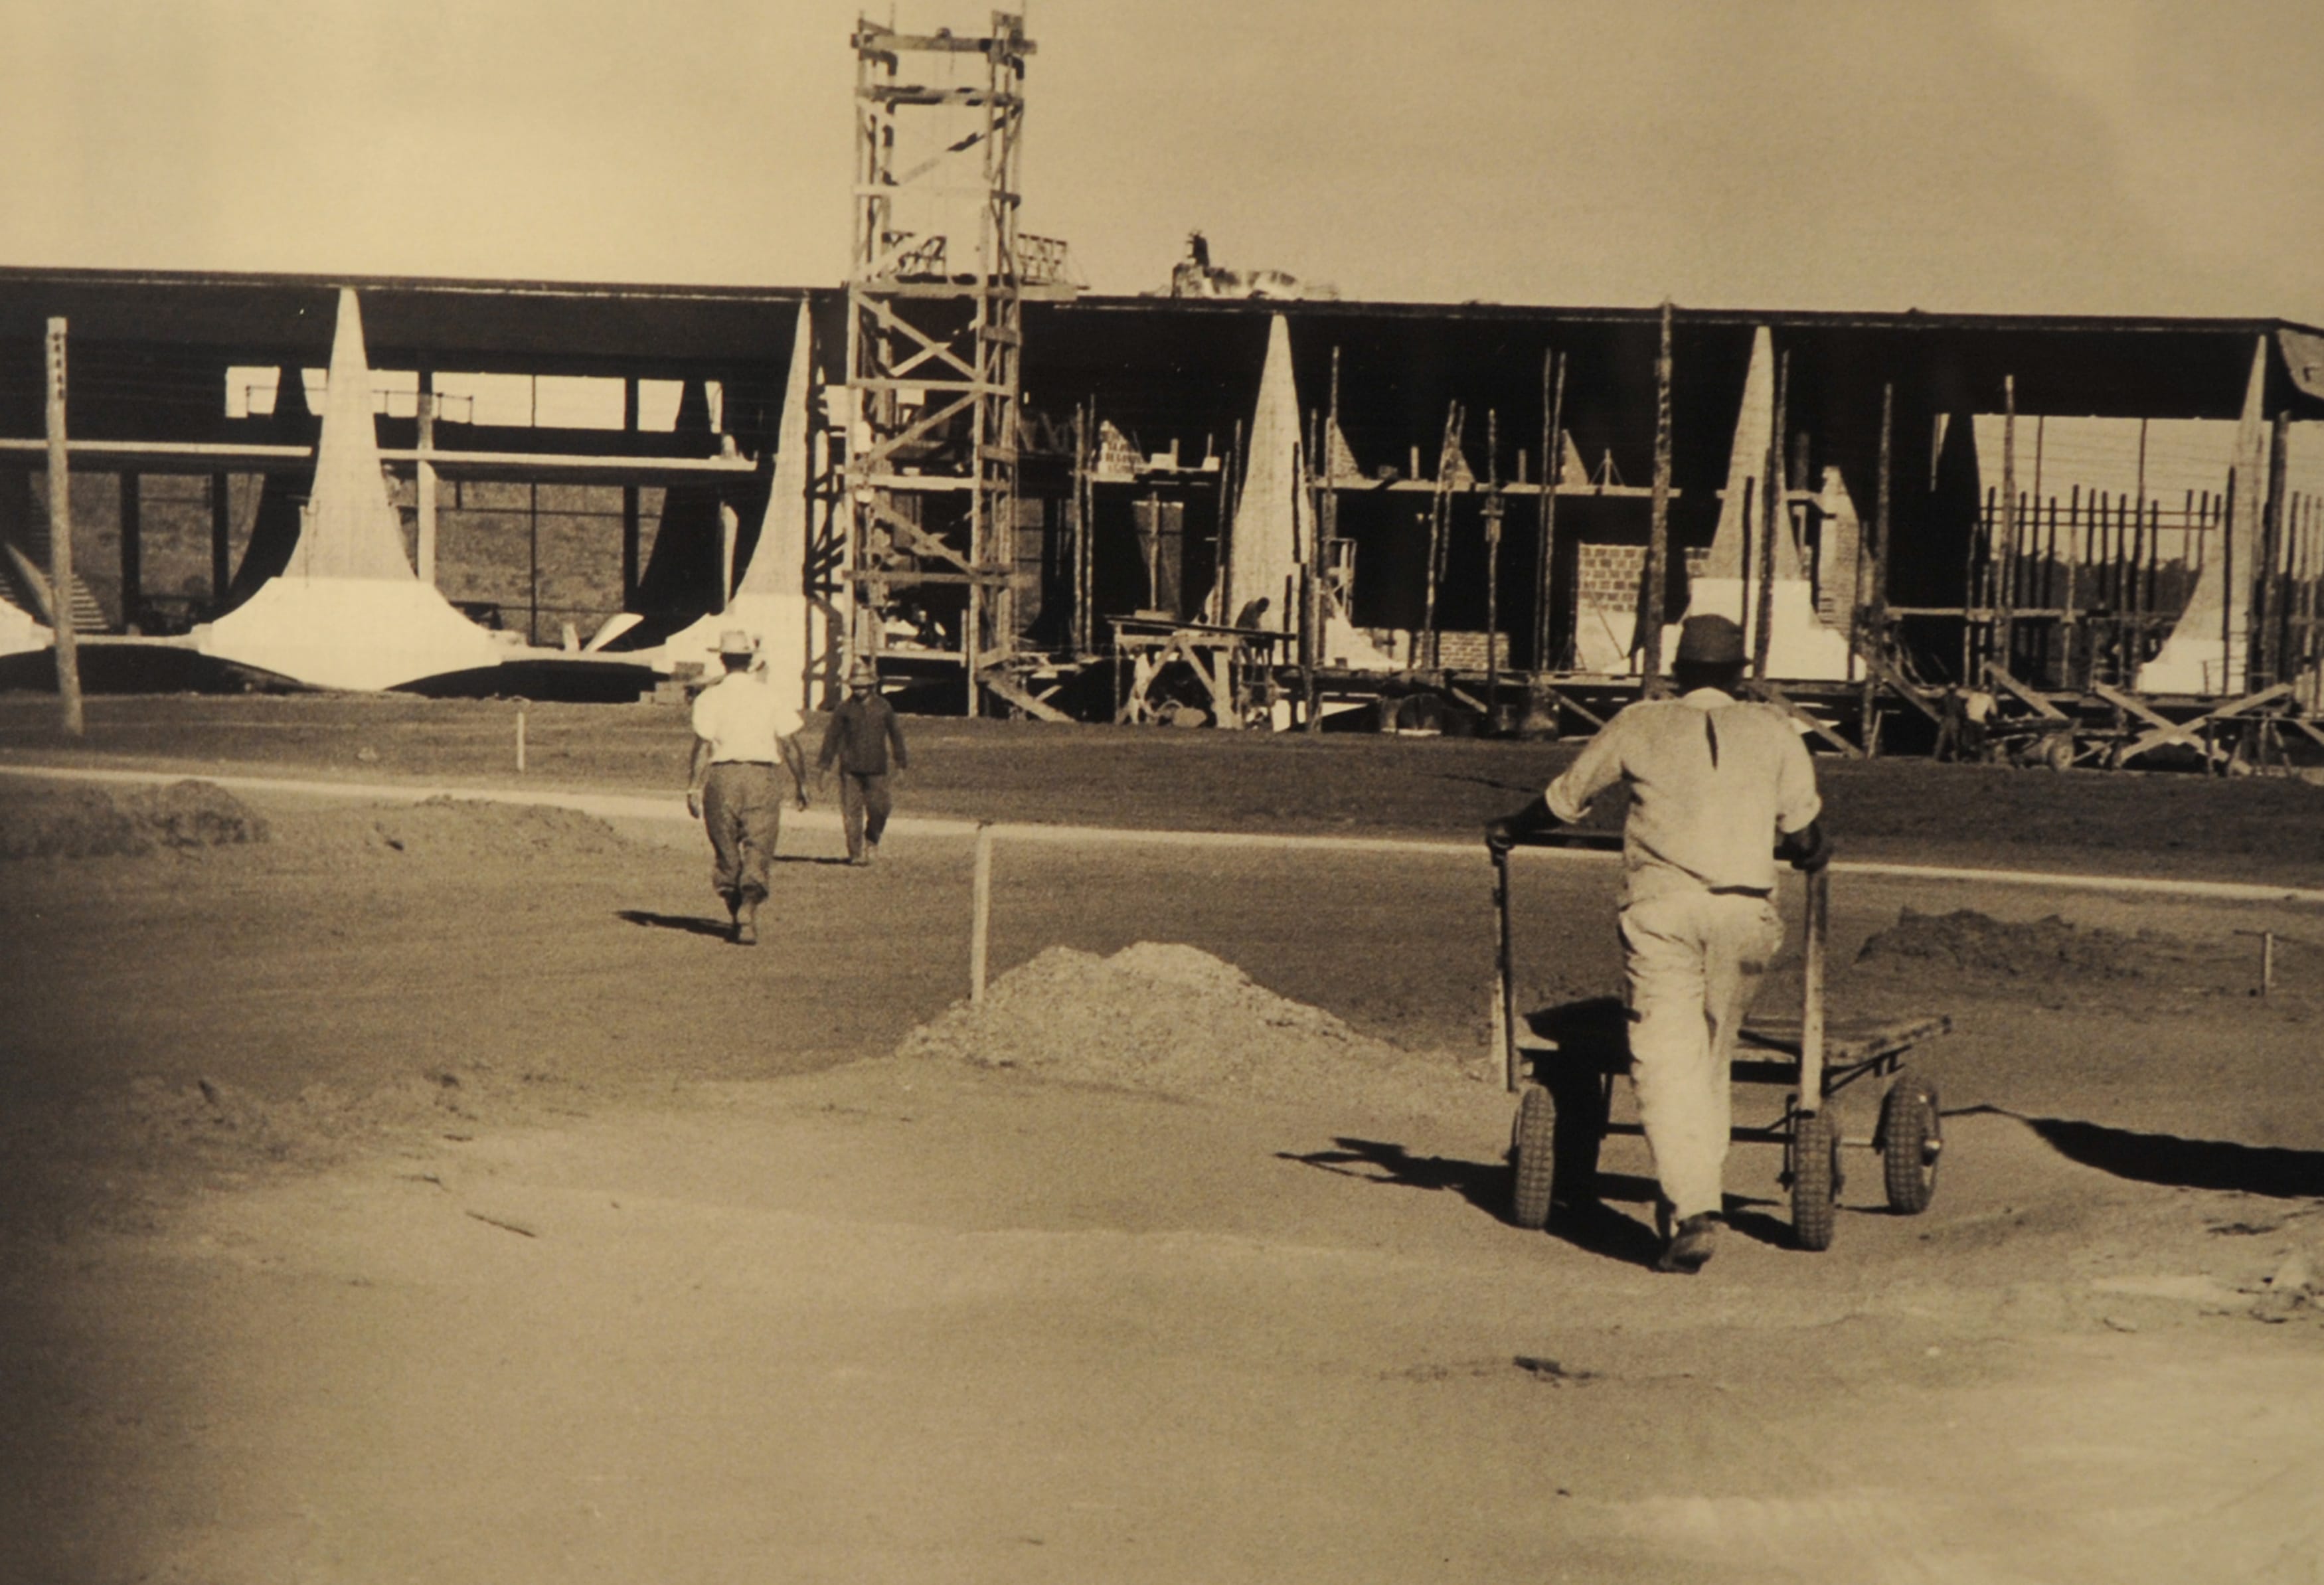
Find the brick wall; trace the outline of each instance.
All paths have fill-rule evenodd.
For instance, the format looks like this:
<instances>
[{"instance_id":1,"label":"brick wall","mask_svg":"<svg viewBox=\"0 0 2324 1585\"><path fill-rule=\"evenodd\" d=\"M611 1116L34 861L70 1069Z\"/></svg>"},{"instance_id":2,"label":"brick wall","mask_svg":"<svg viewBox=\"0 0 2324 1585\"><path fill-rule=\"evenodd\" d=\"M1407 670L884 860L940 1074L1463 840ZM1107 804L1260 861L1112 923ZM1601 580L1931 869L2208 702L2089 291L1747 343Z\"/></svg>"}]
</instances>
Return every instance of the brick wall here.
<instances>
[{"instance_id":1,"label":"brick wall","mask_svg":"<svg viewBox=\"0 0 2324 1585\"><path fill-rule=\"evenodd\" d=\"M1482 670L1489 665L1486 634L1482 631L1445 631L1440 633L1442 664L1448 668ZM1509 663L1509 635L1504 632L1492 635L1499 665L1506 668Z\"/></svg>"},{"instance_id":2,"label":"brick wall","mask_svg":"<svg viewBox=\"0 0 2324 1585\"><path fill-rule=\"evenodd\" d=\"M1578 595L1582 604L1628 610L1636 604L1646 550L1643 545L1585 543L1578 548Z\"/></svg>"}]
</instances>

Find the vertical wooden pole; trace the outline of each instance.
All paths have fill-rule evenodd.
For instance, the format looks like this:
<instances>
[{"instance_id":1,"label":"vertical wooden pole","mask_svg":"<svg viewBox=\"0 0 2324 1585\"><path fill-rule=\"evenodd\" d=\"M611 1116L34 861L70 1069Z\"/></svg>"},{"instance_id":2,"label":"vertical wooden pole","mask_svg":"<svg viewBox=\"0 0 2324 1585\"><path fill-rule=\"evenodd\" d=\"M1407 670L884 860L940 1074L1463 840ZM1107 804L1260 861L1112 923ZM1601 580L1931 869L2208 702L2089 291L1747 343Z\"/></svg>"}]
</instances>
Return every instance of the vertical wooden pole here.
<instances>
[{"instance_id":1,"label":"vertical wooden pole","mask_svg":"<svg viewBox=\"0 0 2324 1585\"><path fill-rule=\"evenodd\" d=\"M528 715L525 701L519 699L515 723L515 762L517 773L521 774L526 771L528 756Z\"/></svg>"},{"instance_id":2,"label":"vertical wooden pole","mask_svg":"<svg viewBox=\"0 0 2324 1585\"><path fill-rule=\"evenodd\" d=\"M73 616L72 530L69 462L66 427L68 320L51 317L47 322L47 395L46 410L47 475L50 511L50 593L62 729L69 736L84 736L85 723Z\"/></svg>"},{"instance_id":3,"label":"vertical wooden pole","mask_svg":"<svg viewBox=\"0 0 2324 1585\"><path fill-rule=\"evenodd\" d=\"M1859 741L1868 757L1877 756L1878 731L1877 675L1869 661L1885 657L1887 623L1886 603L1886 567L1890 532L1893 465L1894 382L1884 382L1881 425L1876 485L1876 506L1872 534L1859 537L1868 585L1864 604L1868 621L1868 635L1859 628L1858 645L1868 660L1860 705Z\"/></svg>"},{"instance_id":4,"label":"vertical wooden pole","mask_svg":"<svg viewBox=\"0 0 2324 1585\"><path fill-rule=\"evenodd\" d=\"M2236 489L2236 473L2231 470L2221 501L2221 508L2217 521L2222 552L2223 613L2221 620L2222 652L2221 668L2216 691L2223 696L2231 691L2230 678L2233 668L2233 618L2235 564L2233 539Z\"/></svg>"},{"instance_id":5,"label":"vertical wooden pole","mask_svg":"<svg viewBox=\"0 0 2324 1585\"><path fill-rule=\"evenodd\" d=\"M215 617L222 609L230 585L230 475L218 469L209 475L211 616Z\"/></svg>"},{"instance_id":6,"label":"vertical wooden pole","mask_svg":"<svg viewBox=\"0 0 2324 1585\"><path fill-rule=\"evenodd\" d=\"M418 579L423 585L435 586L438 534L436 467L431 458L435 444L435 399L432 370L424 364L418 372L415 443L418 457L415 467L416 525L415 561Z\"/></svg>"},{"instance_id":7,"label":"vertical wooden pole","mask_svg":"<svg viewBox=\"0 0 2324 1585\"><path fill-rule=\"evenodd\" d=\"M1486 671L1488 710L1498 709L1499 676L1499 564L1504 502L1498 473L1498 410L1489 410L1489 447L1488 493L1484 503L1487 573ZM1489 715L1487 726L1489 732L1493 724Z\"/></svg>"},{"instance_id":8,"label":"vertical wooden pole","mask_svg":"<svg viewBox=\"0 0 2324 1585\"><path fill-rule=\"evenodd\" d=\"M632 482L622 487L622 567L623 605L626 610L635 604L641 576L641 510L640 489ZM636 433L640 421L640 383L637 375L624 377L624 432Z\"/></svg>"},{"instance_id":9,"label":"vertical wooden pole","mask_svg":"<svg viewBox=\"0 0 2324 1585\"><path fill-rule=\"evenodd\" d=\"M2015 485L2015 449L2016 413L2014 374L2004 376L2004 469L2001 493L2000 567L1997 580L1992 660L2006 671L2013 668L2017 539L2018 530L2018 506Z\"/></svg>"},{"instance_id":10,"label":"vertical wooden pole","mask_svg":"<svg viewBox=\"0 0 2324 1585\"><path fill-rule=\"evenodd\" d=\"M2280 627L2281 602L2276 587L2283 536L2283 519L2291 416L2287 410L2278 412L2273 423L2253 604L2254 640L2252 655L2259 669L2249 677L2248 687L2270 686L2282 678L2282 646Z\"/></svg>"},{"instance_id":11,"label":"vertical wooden pole","mask_svg":"<svg viewBox=\"0 0 2324 1585\"><path fill-rule=\"evenodd\" d=\"M1776 565L1775 533L1784 521L1785 462L1784 442L1787 423L1789 353L1787 349L1778 360L1770 436L1764 465L1764 482L1760 503L1760 541L1757 561L1758 585L1752 656L1752 675L1757 680L1766 678L1771 648L1774 614L1774 585Z\"/></svg>"},{"instance_id":12,"label":"vertical wooden pole","mask_svg":"<svg viewBox=\"0 0 2324 1585\"><path fill-rule=\"evenodd\" d=\"M1668 556L1668 511L1673 452L1674 304L1667 299L1661 304L1658 349L1655 364L1656 420L1648 539L1639 649L1642 689L1646 697L1662 695L1663 642Z\"/></svg>"},{"instance_id":13,"label":"vertical wooden pole","mask_svg":"<svg viewBox=\"0 0 2324 1585\"><path fill-rule=\"evenodd\" d=\"M1539 539L1536 588L1536 640L1534 666L1538 672L1552 669L1550 623L1554 568L1557 492L1563 471L1562 404L1566 366L1553 349L1545 349L1544 370L1544 420L1541 477L1542 493L1537 499Z\"/></svg>"},{"instance_id":14,"label":"vertical wooden pole","mask_svg":"<svg viewBox=\"0 0 2324 1585\"><path fill-rule=\"evenodd\" d=\"M970 949L971 1004L982 1004L986 995L993 836L991 824L980 822L974 838L972 901L972 929Z\"/></svg>"},{"instance_id":15,"label":"vertical wooden pole","mask_svg":"<svg viewBox=\"0 0 2324 1585\"><path fill-rule=\"evenodd\" d=\"M1089 619L1084 590L1087 583L1089 533L1084 507L1087 433L1085 405L1076 402L1074 416L1073 438L1074 456L1068 520L1072 568L1072 592L1067 640L1076 655L1087 653L1089 643ZM1225 571L1222 559L1216 575L1222 581Z\"/></svg>"},{"instance_id":16,"label":"vertical wooden pole","mask_svg":"<svg viewBox=\"0 0 2324 1585\"><path fill-rule=\"evenodd\" d=\"M1425 594L1424 621L1428 668L1438 669L1441 660L1437 606L1444 541L1449 536L1451 476L1448 466L1456 456L1461 419L1458 401L1449 403L1444 437L1440 451L1430 511L1427 574Z\"/></svg>"},{"instance_id":17,"label":"vertical wooden pole","mask_svg":"<svg viewBox=\"0 0 2324 1585\"><path fill-rule=\"evenodd\" d=\"M118 476L119 551L121 621L124 631L137 631L142 604L142 476L136 470L124 470Z\"/></svg>"},{"instance_id":18,"label":"vertical wooden pole","mask_svg":"<svg viewBox=\"0 0 2324 1585\"><path fill-rule=\"evenodd\" d=\"M1244 439L1242 419L1236 420L1222 486L1222 515L1218 554L1222 593L1221 604L1222 622L1233 623L1247 598L1232 584L1231 572L1234 525L1232 517L1239 505L1241 490L1241 475L1248 470L1243 455Z\"/></svg>"},{"instance_id":19,"label":"vertical wooden pole","mask_svg":"<svg viewBox=\"0 0 2324 1585\"><path fill-rule=\"evenodd\" d=\"M539 645L540 581L538 484L528 484L528 543L529 548L527 643L535 646ZM725 604L722 591L721 609Z\"/></svg>"}]
</instances>

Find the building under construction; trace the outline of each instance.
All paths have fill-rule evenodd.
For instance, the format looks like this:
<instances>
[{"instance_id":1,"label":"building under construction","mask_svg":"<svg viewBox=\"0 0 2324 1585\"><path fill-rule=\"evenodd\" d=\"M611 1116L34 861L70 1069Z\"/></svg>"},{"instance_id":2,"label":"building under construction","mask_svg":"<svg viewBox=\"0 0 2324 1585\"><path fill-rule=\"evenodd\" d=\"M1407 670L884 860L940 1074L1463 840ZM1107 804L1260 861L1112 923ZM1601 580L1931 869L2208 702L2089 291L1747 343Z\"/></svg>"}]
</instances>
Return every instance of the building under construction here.
<instances>
[{"instance_id":1,"label":"building under construction","mask_svg":"<svg viewBox=\"0 0 2324 1585\"><path fill-rule=\"evenodd\" d=\"M2317 738L2324 530L2295 465L2294 426L2324 416L2324 331L2281 321L1538 308L1093 294L1076 289L1063 244L1018 231L1018 151L1031 44L1005 16L982 38L858 31L855 254L845 283L796 290L27 270L0 275L0 677L40 683L59 624L74 630L90 687L326 686L632 698L706 659L720 628L747 626L806 704L861 654L918 708L1273 729L1470 723L1505 730L1584 730L1655 680L1679 619L1717 610L1745 624L1755 685L1839 752L1933 732L1960 691L1990 693L2024 732L2120 761L2163 751L2217 763ZM2065 426L2116 436L2123 462L2081 475ZM73 574L58 581L51 523L72 524ZM62 455L74 488L48 490L50 458Z\"/></svg>"}]
</instances>

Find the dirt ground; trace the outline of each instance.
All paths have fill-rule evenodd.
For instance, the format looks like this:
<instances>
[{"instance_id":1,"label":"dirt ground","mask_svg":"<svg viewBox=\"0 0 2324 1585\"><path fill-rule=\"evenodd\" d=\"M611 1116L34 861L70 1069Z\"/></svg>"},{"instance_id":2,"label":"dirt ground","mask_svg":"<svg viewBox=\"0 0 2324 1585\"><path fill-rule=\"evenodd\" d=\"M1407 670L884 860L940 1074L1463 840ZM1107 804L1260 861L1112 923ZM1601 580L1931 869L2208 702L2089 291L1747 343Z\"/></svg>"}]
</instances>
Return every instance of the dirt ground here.
<instances>
[{"instance_id":1,"label":"dirt ground","mask_svg":"<svg viewBox=\"0 0 2324 1585\"><path fill-rule=\"evenodd\" d=\"M251 797L241 825L211 800L110 797L131 835L80 858L7 834L108 825L61 788L1 774L0 863L0 1315L11 1344L0 1378L0 1577L36 1581L1439 1580L2047 1581L2324 1580L2324 918L2298 908L1849 877L1835 887L1834 1017L1948 1011L1956 1027L1914 1059L1942 1088L1946 1145L1934 1205L1917 1219L1886 1212L1876 1158L1853 1151L1835 1248L1793 1249L1775 1149L1738 1145L1729 1166L1732 1227L1700 1278L1658 1277L1644 1148L1609 1141L1594 1211L1527 1234L1506 1220L1509 1110L1487 1043L1491 924L1480 854L1004 843L995 862L991 997L967 1010L969 844L900 834L873 870L844 867L827 822L789 831L758 949L719 941L696 832L549 809ZM1525 783L1554 751L1326 742L1302 761L1130 733L1130 745L1037 756L1065 819L1120 777L1130 814L1247 801L1295 830L1425 831ZM2183 817L2190 787L2243 811L2139 854L2141 872L2242 879L2286 788L2023 774L1985 784L1915 768L1946 862L2027 851L1947 806L1959 788L2056 804L2043 846L2107 871L2144 822ZM1518 944L1527 1009L1583 1002L1618 983L1606 864L1520 855ZM1015 808L1040 791L1011 737L934 733L908 809ZM572 784L666 788L644 710L606 712L626 773ZM407 722L337 772L387 779L439 767ZM97 760L183 764L178 746L101 720ZM1167 755L1207 756L1204 775L1139 793ZM2259 929L2278 933L2274 992L2257 996ZM1770 979L1763 1010L1796 1000L1791 967ZM1874 1099L1850 1091L1842 1121L1868 1132ZM59 757L0 732L0 760Z\"/></svg>"}]
</instances>

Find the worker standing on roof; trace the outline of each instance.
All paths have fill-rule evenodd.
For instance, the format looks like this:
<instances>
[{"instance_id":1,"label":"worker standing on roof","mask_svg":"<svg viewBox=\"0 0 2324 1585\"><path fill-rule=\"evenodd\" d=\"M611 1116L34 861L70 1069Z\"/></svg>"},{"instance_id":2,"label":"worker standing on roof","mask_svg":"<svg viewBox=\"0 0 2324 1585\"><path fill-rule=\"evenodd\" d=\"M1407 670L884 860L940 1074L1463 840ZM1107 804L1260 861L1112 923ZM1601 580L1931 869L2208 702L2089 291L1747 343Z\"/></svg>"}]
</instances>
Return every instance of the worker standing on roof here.
<instances>
[{"instance_id":1,"label":"worker standing on roof","mask_svg":"<svg viewBox=\"0 0 2324 1585\"><path fill-rule=\"evenodd\" d=\"M803 718L776 694L762 668L752 669L757 646L747 631L730 630L722 634L718 649L724 674L696 697L691 717L696 737L687 800L690 814L704 820L714 852L714 888L729 908L731 939L740 945L756 945L756 911L769 892L769 870L779 836L781 804L774 767L779 762L789 771L798 808L807 807L804 751L796 740Z\"/></svg>"},{"instance_id":2,"label":"worker standing on roof","mask_svg":"<svg viewBox=\"0 0 2324 1585\"><path fill-rule=\"evenodd\" d=\"M1777 856L1806 871L1829 861L1812 762L1792 723L1774 706L1736 699L1745 664L1742 630L1729 619L1708 614L1685 621L1673 667L1680 697L1637 702L1615 716L1540 799L1488 827L1488 842L1502 852L1528 833L1581 820L1597 795L1621 781L1630 793L1624 838L1625 883L1619 908L1635 1095L1661 1186L1669 1236L1657 1268L1692 1274L1711 1258L1723 1209L1723 1164L1730 1138L1729 1065L1738 1029L1784 932L1774 902Z\"/></svg>"},{"instance_id":3,"label":"worker standing on roof","mask_svg":"<svg viewBox=\"0 0 2324 1585\"><path fill-rule=\"evenodd\" d=\"M859 866L874 861L890 811L889 747L892 745L896 772L908 768L908 755L897 713L878 692L878 673L868 660L858 658L848 672L849 696L835 709L817 756L819 770L838 764L843 821L849 862Z\"/></svg>"}]
</instances>

